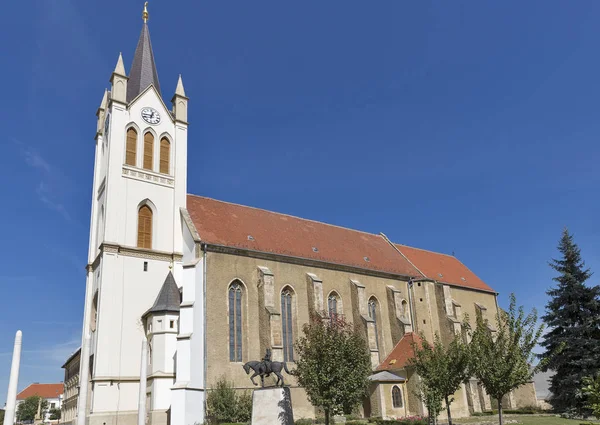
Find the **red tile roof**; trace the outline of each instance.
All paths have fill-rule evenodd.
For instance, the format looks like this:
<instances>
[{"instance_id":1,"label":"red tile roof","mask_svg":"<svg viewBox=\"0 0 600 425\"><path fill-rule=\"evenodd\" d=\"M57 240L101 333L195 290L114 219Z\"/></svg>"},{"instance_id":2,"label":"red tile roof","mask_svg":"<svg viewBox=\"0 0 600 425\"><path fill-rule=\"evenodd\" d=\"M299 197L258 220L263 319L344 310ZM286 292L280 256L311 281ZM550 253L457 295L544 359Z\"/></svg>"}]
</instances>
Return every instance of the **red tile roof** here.
<instances>
[{"instance_id":1,"label":"red tile roof","mask_svg":"<svg viewBox=\"0 0 600 425\"><path fill-rule=\"evenodd\" d=\"M390 244L381 236L264 210L192 195L187 196L187 209L202 240L207 243L303 258L408 276L418 276L418 272L406 259L402 258Z\"/></svg>"},{"instance_id":2,"label":"red tile roof","mask_svg":"<svg viewBox=\"0 0 600 425\"><path fill-rule=\"evenodd\" d=\"M493 292L493 290L460 261L456 257L448 255L415 248L409 247L404 245L396 244L397 248L407 257L409 261L423 273L427 277L444 283L481 290Z\"/></svg>"},{"instance_id":3,"label":"red tile roof","mask_svg":"<svg viewBox=\"0 0 600 425\"><path fill-rule=\"evenodd\" d=\"M426 277L447 283L479 290L494 291L459 261L455 257L396 244L402 255L382 236L255 208L188 194L187 199L187 209L202 241L209 244L245 249L367 269L405 276L422 278Z\"/></svg>"},{"instance_id":4,"label":"red tile roof","mask_svg":"<svg viewBox=\"0 0 600 425\"><path fill-rule=\"evenodd\" d=\"M414 350L411 344L421 344L421 340L420 336L411 332L405 334L396 345L387 357L376 369L376 371L391 371L405 368L407 365L409 360L415 356Z\"/></svg>"},{"instance_id":5,"label":"red tile roof","mask_svg":"<svg viewBox=\"0 0 600 425\"><path fill-rule=\"evenodd\" d=\"M59 398L59 396L63 394L64 388L63 383L53 384L43 384L35 383L30 385L22 391L17 395L17 400L23 400L29 397L37 395L45 399L50 399Z\"/></svg>"}]
</instances>

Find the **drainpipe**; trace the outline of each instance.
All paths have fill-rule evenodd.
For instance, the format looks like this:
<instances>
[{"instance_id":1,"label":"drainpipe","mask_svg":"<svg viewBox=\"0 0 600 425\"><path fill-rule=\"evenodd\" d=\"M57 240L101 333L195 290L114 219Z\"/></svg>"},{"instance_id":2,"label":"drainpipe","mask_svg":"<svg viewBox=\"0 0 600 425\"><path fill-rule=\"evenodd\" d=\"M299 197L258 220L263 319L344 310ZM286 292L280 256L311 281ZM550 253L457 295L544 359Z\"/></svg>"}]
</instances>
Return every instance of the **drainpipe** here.
<instances>
[{"instance_id":1,"label":"drainpipe","mask_svg":"<svg viewBox=\"0 0 600 425\"><path fill-rule=\"evenodd\" d=\"M207 315L206 308L207 304L206 295L207 282L206 284L207 276L207 255L206 244L202 244L201 247L203 254L203 321L203 334L204 370L203 376L204 404L204 414L206 414L207 403L206 405L207 397L207 340Z\"/></svg>"}]
</instances>

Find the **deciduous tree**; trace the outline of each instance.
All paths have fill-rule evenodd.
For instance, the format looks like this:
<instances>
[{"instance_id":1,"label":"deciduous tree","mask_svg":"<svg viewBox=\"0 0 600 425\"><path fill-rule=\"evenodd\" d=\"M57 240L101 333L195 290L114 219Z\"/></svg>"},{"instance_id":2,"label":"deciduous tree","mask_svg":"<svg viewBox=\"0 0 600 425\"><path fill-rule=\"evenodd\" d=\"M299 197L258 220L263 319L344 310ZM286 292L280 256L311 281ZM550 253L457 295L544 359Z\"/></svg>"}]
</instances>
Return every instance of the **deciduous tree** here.
<instances>
[{"instance_id":1,"label":"deciduous tree","mask_svg":"<svg viewBox=\"0 0 600 425\"><path fill-rule=\"evenodd\" d=\"M36 417L39 409L40 413L39 417L44 418L46 413L48 410L48 402L44 399L39 396L35 395L27 398L21 403L19 404L17 409L16 416L18 421L33 421Z\"/></svg>"},{"instance_id":2,"label":"deciduous tree","mask_svg":"<svg viewBox=\"0 0 600 425\"><path fill-rule=\"evenodd\" d=\"M546 306L546 313L543 319L550 330L540 344L546 349L541 358L547 360L547 368L555 372L550 381L550 390L552 394L550 402L555 410L564 411L573 408L578 415L583 416L589 413L583 399L576 397L583 384L583 378L587 376L595 376L600 370L600 286L589 287L585 283L592 275L590 268L586 268L579 249L568 230L564 229L558 248L562 258L552 260L549 265L559 274L553 280L558 284L546 292L551 297Z\"/></svg>"},{"instance_id":3,"label":"deciduous tree","mask_svg":"<svg viewBox=\"0 0 600 425\"><path fill-rule=\"evenodd\" d=\"M515 389L530 382L534 374L544 366L543 362L532 368L533 361L536 357L533 351L543 331L543 326L538 326L536 309L526 315L523 307L517 307L515 295L511 293L509 312L501 310L497 321L497 330L492 331L487 321L480 314L477 318L477 325L470 344L472 359L471 366L473 375L478 378L488 394L498 402L499 417L500 425L503 425L502 402L503 397Z\"/></svg>"},{"instance_id":4,"label":"deciduous tree","mask_svg":"<svg viewBox=\"0 0 600 425\"><path fill-rule=\"evenodd\" d=\"M315 406L322 408L325 414L325 424L328 425L332 415L348 410L358 405L365 397L369 383L368 377L372 372L368 347L365 339L340 317L324 320L314 314L309 323L303 326L303 334L296 343L298 358L294 375L297 376L298 382L305 390L311 403Z\"/></svg>"},{"instance_id":5,"label":"deciduous tree","mask_svg":"<svg viewBox=\"0 0 600 425\"><path fill-rule=\"evenodd\" d=\"M428 401L432 406L437 404L435 396L439 396L439 401L445 401L449 424L452 425L450 406L454 400L453 396L459 388L462 383L467 381L469 377L469 370L470 354L467 346L462 339L462 335L455 335L452 341L446 346L442 342L438 334L436 334L433 343L428 342L421 334L421 344L412 344L415 355L409 362L421 379L427 394ZM432 416L431 408L427 408Z\"/></svg>"},{"instance_id":6,"label":"deciduous tree","mask_svg":"<svg viewBox=\"0 0 600 425\"><path fill-rule=\"evenodd\" d=\"M595 379L591 377L585 377L583 380L584 386L582 389L582 393L585 398L585 404L592 412L595 417L600 420L600 374Z\"/></svg>"}]
</instances>

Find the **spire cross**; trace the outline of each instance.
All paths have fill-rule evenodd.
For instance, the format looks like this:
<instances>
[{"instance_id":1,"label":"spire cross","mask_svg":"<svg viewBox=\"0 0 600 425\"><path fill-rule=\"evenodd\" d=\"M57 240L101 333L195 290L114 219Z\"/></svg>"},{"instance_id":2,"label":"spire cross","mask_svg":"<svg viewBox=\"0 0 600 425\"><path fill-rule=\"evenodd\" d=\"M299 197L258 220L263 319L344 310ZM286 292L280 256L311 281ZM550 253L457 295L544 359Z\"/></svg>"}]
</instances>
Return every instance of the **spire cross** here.
<instances>
[{"instance_id":1,"label":"spire cross","mask_svg":"<svg viewBox=\"0 0 600 425\"><path fill-rule=\"evenodd\" d=\"M149 19L149 14L147 9L148 1L145 1L144 6L143 15L142 15L144 23L147 23L148 17Z\"/></svg>"}]
</instances>

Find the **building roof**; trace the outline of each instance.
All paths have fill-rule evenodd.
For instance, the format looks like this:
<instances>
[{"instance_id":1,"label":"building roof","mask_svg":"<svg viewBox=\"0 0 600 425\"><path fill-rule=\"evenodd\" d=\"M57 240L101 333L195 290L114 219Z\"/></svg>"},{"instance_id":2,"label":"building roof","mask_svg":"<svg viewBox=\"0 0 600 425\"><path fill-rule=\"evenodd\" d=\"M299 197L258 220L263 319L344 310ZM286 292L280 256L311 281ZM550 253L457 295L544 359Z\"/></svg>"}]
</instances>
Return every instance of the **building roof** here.
<instances>
[{"instance_id":1,"label":"building roof","mask_svg":"<svg viewBox=\"0 0 600 425\"><path fill-rule=\"evenodd\" d=\"M80 347L70 355L65 362L61 368L66 368L69 363L75 358L80 356L81 351L81 347Z\"/></svg>"},{"instance_id":2,"label":"building roof","mask_svg":"<svg viewBox=\"0 0 600 425\"><path fill-rule=\"evenodd\" d=\"M381 364L376 369L376 371L391 371L405 368L408 364L408 361L415 356L413 344L421 344L421 337L415 333L411 332L405 334L396 345L391 352Z\"/></svg>"},{"instance_id":3,"label":"building roof","mask_svg":"<svg viewBox=\"0 0 600 425\"><path fill-rule=\"evenodd\" d=\"M31 384L17 395L17 400L23 400L29 397L34 396L39 396L45 399L50 399L59 398L59 396L63 394L64 388L64 383L46 384L34 383Z\"/></svg>"},{"instance_id":4,"label":"building roof","mask_svg":"<svg viewBox=\"0 0 600 425\"><path fill-rule=\"evenodd\" d=\"M493 290L480 279L455 257L401 245L392 246L386 237L265 210L188 194L187 199L187 209L201 240L208 244L275 254L377 271L404 276L420 278L424 277L468 288L493 292Z\"/></svg>"},{"instance_id":5,"label":"building roof","mask_svg":"<svg viewBox=\"0 0 600 425\"><path fill-rule=\"evenodd\" d=\"M369 376L369 378L368 379L374 382L402 382L406 381L406 378L397 375L387 371L382 371Z\"/></svg>"},{"instance_id":6,"label":"building roof","mask_svg":"<svg viewBox=\"0 0 600 425\"><path fill-rule=\"evenodd\" d=\"M160 95L160 86L152 48L149 30L147 23L144 23L136 49L129 75L129 79L127 85L127 94L126 98L127 102L131 101L150 85L152 84Z\"/></svg>"},{"instance_id":7,"label":"building roof","mask_svg":"<svg viewBox=\"0 0 600 425\"><path fill-rule=\"evenodd\" d=\"M428 278L436 280L440 282L480 290L493 292L493 290L460 261L456 257L449 255L415 248L404 245L396 244L396 246L408 260Z\"/></svg>"},{"instance_id":8,"label":"building roof","mask_svg":"<svg viewBox=\"0 0 600 425\"><path fill-rule=\"evenodd\" d=\"M419 276L418 271L405 259L381 236L255 208L188 194L187 209L202 241L206 243L302 258L407 276Z\"/></svg>"},{"instance_id":9,"label":"building roof","mask_svg":"<svg viewBox=\"0 0 600 425\"><path fill-rule=\"evenodd\" d=\"M166 312L177 313L180 311L180 292L173 275L170 271L167 276L153 306L142 316L144 317L153 313L168 313Z\"/></svg>"}]
</instances>

